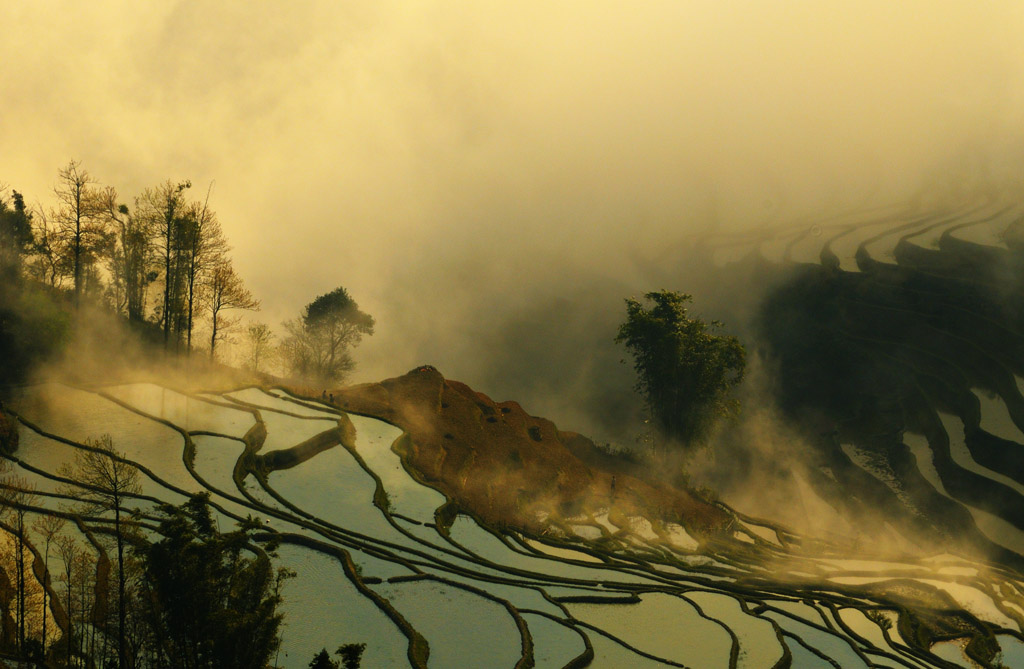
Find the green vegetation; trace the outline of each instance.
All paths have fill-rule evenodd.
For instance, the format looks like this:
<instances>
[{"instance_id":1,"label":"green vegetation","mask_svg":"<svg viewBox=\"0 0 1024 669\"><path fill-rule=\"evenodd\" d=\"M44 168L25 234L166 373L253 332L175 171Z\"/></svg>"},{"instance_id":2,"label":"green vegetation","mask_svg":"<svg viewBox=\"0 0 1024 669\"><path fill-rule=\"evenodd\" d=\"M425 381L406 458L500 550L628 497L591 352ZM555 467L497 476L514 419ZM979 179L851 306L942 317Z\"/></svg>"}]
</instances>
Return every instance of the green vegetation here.
<instances>
[{"instance_id":1,"label":"green vegetation","mask_svg":"<svg viewBox=\"0 0 1024 669\"><path fill-rule=\"evenodd\" d=\"M650 418L660 435L688 446L704 445L718 419L736 416L740 405L731 395L731 390L742 380L745 364L745 349L735 337L713 333L724 325L716 320L709 323L688 316L685 304L693 300L690 295L663 290L646 294L645 298L654 303L651 308L632 298L626 299L627 319L620 327L615 341L625 345L632 355L638 378L636 389L644 397Z\"/></svg>"},{"instance_id":2,"label":"green vegetation","mask_svg":"<svg viewBox=\"0 0 1024 669\"><path fill-rule=\"evenodd\" d=\"M70 339L72 327L72 316L62 295L39 285L0 281L0 388L24 380L32 369L59 354Z\"/></svg>"},{"instance_id":3,"label":"green vegetation","mask_svg":"<svg viewBox=\"0 0 1024 669\"><path fill-rule=\"evenodd\" d=\"M252 534L260 525L252 520L233 532L218 533L205 493L193 497L180 507L162 505L161 512L164 517L157 529L160 539L154 542L142 541L134 550L143 563L139 591L144 621L149 628L145 638L146 653L157 667L241 669L268 666L280 642L278 632L283 616L276 610L281 601L281 584L291 573L283 569L274 570L267 554L253 543Z\"/></svg>"},{"instance_id":4,"label":"green vegetation","mask_svg":"<svg viewBox=\"0 0 1024 669\"><path fill-rule=\"evenodd\" d=\"M349 350L360 342L363 335L373 335L374 318L361 311L344 287L339 287L329 293L318 297L306 306L301 317L284 323L288 334L282 345L282 350L292 374L317 384L328 385L341 381L355 366Z\"/></svg>"}]
</instances>

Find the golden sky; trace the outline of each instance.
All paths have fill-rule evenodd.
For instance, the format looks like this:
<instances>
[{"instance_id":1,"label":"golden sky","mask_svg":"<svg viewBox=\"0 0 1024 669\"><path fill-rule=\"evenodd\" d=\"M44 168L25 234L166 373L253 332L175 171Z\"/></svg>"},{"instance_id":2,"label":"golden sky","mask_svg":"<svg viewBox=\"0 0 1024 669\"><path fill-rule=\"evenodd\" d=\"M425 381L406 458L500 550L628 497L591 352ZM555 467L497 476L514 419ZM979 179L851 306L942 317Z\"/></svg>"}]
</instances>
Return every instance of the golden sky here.
<instances>
[{"instance_id":1,"label":"golden sky","mask_svg":"<svg viewBox=\"0 0 1024 669\"><path fill-rule=\"evenodd\" d=\"M74 157L102 183L116 186L126 199L166 179L192 179L197 195L213 180L213 204L233 245L236 267L266 307L261 318L275 326L317 295L343 284L379 322L378 335L364 347L367 374L399 373L443 349L454 353L440 363L459 366L460 336L476 330L480 317L496 318L585 275L631 284L629 251L665 244L697 229L761 225L801 214L907 200L921 193L952 191L988 176L1004 192L1021 191L1024 118L1024 4L1016 0L803 0L528 1L96 2L8 1L0 4L0 181L48 206L58 168Z\"/></svg>"}]
</instances>

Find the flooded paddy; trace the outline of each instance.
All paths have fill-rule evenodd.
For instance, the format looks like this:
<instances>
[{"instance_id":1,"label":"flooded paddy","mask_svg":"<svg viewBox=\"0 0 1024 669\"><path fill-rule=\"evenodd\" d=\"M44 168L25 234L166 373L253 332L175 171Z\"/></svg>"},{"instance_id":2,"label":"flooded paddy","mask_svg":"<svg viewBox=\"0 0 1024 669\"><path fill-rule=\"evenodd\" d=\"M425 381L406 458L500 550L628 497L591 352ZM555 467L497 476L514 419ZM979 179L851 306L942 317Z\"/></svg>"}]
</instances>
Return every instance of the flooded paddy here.
<instances>
[{"instance_id":1,"label":"flooded paddy","mask_svg":"<svg viewBox=\"0 0 1024 669\"><path fill-rule=\"evenodd\" d=\"M691 603L681 598L661 593L643 594L638 604L575 604L567 606L573 617L603 630L647 655L689 666L708 667L728 667L732 638L723 626L702 616L699 610ZM644 624L637 624L640 619Z\"/></svg>"},{"instance_id":2,"label":"flooded paddy","mask_svg":"<svg viewBox=\"0 0 1024 669\"><path fill-rule=\"evenodd\" d=\"M1024 614L1015 585L988 585L986 568L958 557L909 562L872 556L789 557L774 528L750 519L735 523L727 554L703 553L699 535L679 524L599 507L570 518L550 517L552 534L540 537L487 526L465 512L439 522L437 513L448 501L441 492L420 482L402 461L400 429L372 417L349 416L356 433L350 449L338 443L286 469L244 473L248 501L236 488L232 472L246 448L240 438L260 419L268 432L257 453L289 449L338 425L338 411L297 405L282 394L254 388L196 398L148 384L131 384L101 391L118 402L92 391L54 385L27 388L13 408L25 419L17 458L44 473L20 469L39 492L58 493L62 485L45 477L73 459L83 441L113 429L116 448L172 485L196 493L206 484L237 500L212 495L228 515L215 514L221 529L233 527L234 517L260 516L266 529L290 537L277 551L277 563L298 572L283 588L286 625L279 665L303 669L317 650L351 642L366 642L365 666L417 666L409 657L410 634L427 641L429 667L514 667L528 650L536 667L563 667L592 652L594 667L692 666L748 669L776 667L788 651L794 667L838 666L925 666L901 650L895 611L876 612L871 588L894 578L909 578L945 594L999 633L1005 657L1018 657L1024 646L1006 632L1020 630L1013 615ZM920 472L941 494L945 494L926 441L906 435ZM142 476L144 493L175 504L185 499L156 480ZM936 644L936 656L959 662L963 651L954 643ZM194 448L194 478L183 461L187 433ZM770 596L778 588L800 587L803 600ZM786 571L765 571L763 560L772 553ZM869 469L869 456L851 447L847 454ZM336 550L345 551L354 566L347 574ZM837 586L859 593L856 598L835 593ZM59 505L58 497L46 497L43 506ZM771 573L787 580L765 581ZM962 450L953 456L966 464ZM138 504L152 512L152 502Z\"/></svg>"}]
</instances>

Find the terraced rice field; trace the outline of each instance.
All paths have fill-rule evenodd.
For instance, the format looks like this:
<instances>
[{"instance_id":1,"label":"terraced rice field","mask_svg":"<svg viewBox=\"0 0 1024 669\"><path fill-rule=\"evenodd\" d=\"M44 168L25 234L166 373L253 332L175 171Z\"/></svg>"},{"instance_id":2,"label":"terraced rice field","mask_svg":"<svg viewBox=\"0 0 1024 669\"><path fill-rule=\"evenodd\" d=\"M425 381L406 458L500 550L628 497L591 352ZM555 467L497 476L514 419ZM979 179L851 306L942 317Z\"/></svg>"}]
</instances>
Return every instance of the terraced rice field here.
<instances>
[{"instance_id":1,"label":"terraced rice field","mask_svg":"<svg viewBox=\"0 0 1024 669\"><path fill-rule=\"evenodd\" d=\"M960 637L936 643L933 653L899 637L927 596L969 612L979 623L962 629L963 640L982 631L998 634L1006 654L1020 653L1024 585L1012 571L950 555L938 559L879 562L818 543L812 554L801 549L801 539L769 522L736 516L733 534L719 542L696 539L683 527L599 508L582 517L549 518L548 531L535 536L483 525L465 512L449 517L439 511L449 500L411 476L393 446L402 431L373 417L343 415L339 410L255 387L224 394L185 394L151 385L80 388L50 384L26 388L12 406L24 424L22 445L12 459L34 489L38 507L56 508L62 503L60 471L87 439L112 431L115 446L145 473L139 523L151 522L154 499L178 503L189 493L208 490L222 529L248 514L258 515L283 541L277 560L299 573L285 588L283 646L277 662L284 667L304 667L321 647L366 641L365 666L498 667L613 667L940 666L963 656ZM349 419L355 427L355 443L331 447L290 468L264 473L252 468L252 456L296 445ZM109 520L88 516L66 532L90 532ZM265 441L243 441L256 424L267 428ZM920 601L905 598L906 582L926 593ZM941 486L933 472L924 476Z\"/></svg>"}]
</instances>

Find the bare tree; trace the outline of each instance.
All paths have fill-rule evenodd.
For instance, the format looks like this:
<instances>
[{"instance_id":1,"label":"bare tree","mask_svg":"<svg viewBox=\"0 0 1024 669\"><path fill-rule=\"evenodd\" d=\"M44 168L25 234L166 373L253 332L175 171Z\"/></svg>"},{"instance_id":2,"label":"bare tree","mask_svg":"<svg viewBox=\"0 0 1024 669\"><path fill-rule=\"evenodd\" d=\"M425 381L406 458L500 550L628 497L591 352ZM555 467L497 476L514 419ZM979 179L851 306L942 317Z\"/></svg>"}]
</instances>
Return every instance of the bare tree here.
<instances>
[{"instance_id":1,"label":"bare tree","mask_svg":"<svg viewBox=\"0 0 1024 669\"><path fill-rule=\"evenodd\" d=\"M156 233L157 248L163 260L164 270L164 291L161 318L164 334L164 349L169 350L171 331L182 312L183 278L180 261L183 243L183 218L188 207L183 192L192 186L188 180L177 184L168 180L157 188L144 191L139 201L142 206L143 214L148 218Z\"/></svg>"},{"instance_id":2,"label":"bare tree","mask_svg":"<svg viewBox=\"0 0 1024 669\"><path fill-rule=\"evenodd\" d=\"M98 604L96 589L102 586L96 580L96 561L92 552L84 550L76 554L73 570L78 589L78 618L79 622L78 651L84 662L86 658L96 658L96 624L102 622L103 626L109 629L111 625L108 620L99 620L102 612ZM109 648L110 634L102 634L103 649L99 657L103 666L110 666L105 659L110 657ZM102 595L104 602L111 599L105 591Z\"/></svg>"},{"instance_id":3,"label":"bare tree","mask_svg":"<svg viewBox=\"0 0 1024 669\"><path fill-rule=\"evenodd\" d=\"M78 161L72 161L58 173L58 184L54 189L60 205L53 215L65 239L65 245L69 255L67 260L73 281L75 305L80 303L88 268L95 264L98 252L107 242L107 231L104 224L103 210L95 186L97 182L83 169Z\"/></svg>"},{"instance_id":4,"label":"bare tree","mask_svg":"<svg viewBox=\"0 0 1024 669\"><path fill-rule=\"evenodd\" d=\"M33 524L34 529L43 537L44 549L44 572L42 614L42 635L41 644L45 656L47 640L47 626L48 596L47 583L49 579L49 560L51 549L51 545L58 536L66 522L63 518L53 515L42 515L37 518Z\"/></svg>"},{"instance_id":5,"label":"bare tree","mask_svg":"<svg viewBox=\"0 0 1024 669\"><path fill-rule=\"evenodd\" d=\"M79 486L72 486L69 491L90 511L111 511L114 515L114 529L117 551L118 583L118 654L120 666L126 666L125 626L126 604L126 580L124 543L126 534L125 505L127 500L141 492L137 469L123 459L115 449L109 435L104 435L97 440L87 440L84 445L88 448L77 450L74 464L61 467L61 475L77 482Z\"/></svg>"},{"instance_id":6,"label":"bare tree","mask_svg":"<svg viewBox=\"0 0 1024 669\"><path fill-rule=\"evenodd\" d=\"M74 584L75 566L83 552L72 535L58 535L56 539L57 552L63 564L63 571L61 578L65 585L67 622L67 628L64 634L64 639L66 647L66 666L71 667L71 658L74 645Z\"/></svg>"},{"instance_id":7,"label":"bare tree","mask_svg":"<svg viewBox=\"0 0 1024 669\"><path fill-rule=\"evenodd\" d=\"M114 242L109 258L110 273L113 281L114 303L118 311L126 313L131 322L142 322L145 317L147 286L156 276L153 267L155 261L154 252L153 228L150 219L136 211L131 211L127 205L118 202L116 190L111 186L103 190L100 197L104 211L113 228Z\"/></svg>"},{"instance_id":8,"label":"bare tree","mask_svg":"<svg viewBox=\"0 0 1024 669\"><path fill-rule=\"evenodd\" d=\"M26 537L26 519L28 512L27 507L34 504L35 496L32 486L22 477L9 477L4 482L3 502L10 518L15 540L15 549L14 554L16 577L16 597L17 641L19 650L24 650L26 637L26 610L27 588L25 575L26 569L26 551L28 551Z\"/></svg>"},{"instance_id":9,"label":"bare tree","mask_svg":"<svg viewBox=\"0 0 1024 669\"><path fill-rule=\"evenodd\" d=\"M60 233L60 229L47 215L41 208L37 208L33 213L33 228L34 242L27 269L29 276L41 283L47 284L52 287L56 287L61 280L61 261L63 253L63 241Z\"/></svg>"},{"instance_id":10,"label":"bare tree","mask_svg":"<svg viewBox=\"0 0 1024 669\"><path fill-rule=\"evenodd\" d=\"M209 273L206 289L206 304L211 323L210 360L214 360L216 344L237 324L239 319L225 317L223 312L236 309L255 310L259 309L259 303L244 286L241 279L235 272L228 257L222 255Z\"/></svg>"},{"instance_id":11,"label":"bare tree","mask_svg":"<svg viewBox=\"0 0 1024 669\"><path fill-rule=\"evenodd\" d=\"M191 352L191 347L194 318L198 303L197 297L201 284L201 278L215 269L228 250L220 225L215 213L209 208L209 198L210 192L208 188L206 200L202 204L196 203L190 205L183 219L182 240L184 265L183 269L185 286L184 307L186 318L186 350Z\"/></svg>"},{"instance_id":12,"label":"bare tree","mask_svg":"<svg viewBox=\"0 0 1024 669\"><path fill-rule=\"evenodd\" d=\"M260 369L260 365L273 350L273 341L275 337L269 326L264 323L258 322L253 322L247 329L246 336L248 343L248 357L247 362L253 371L258 373Z\"/></svg>"}]
</instances>

